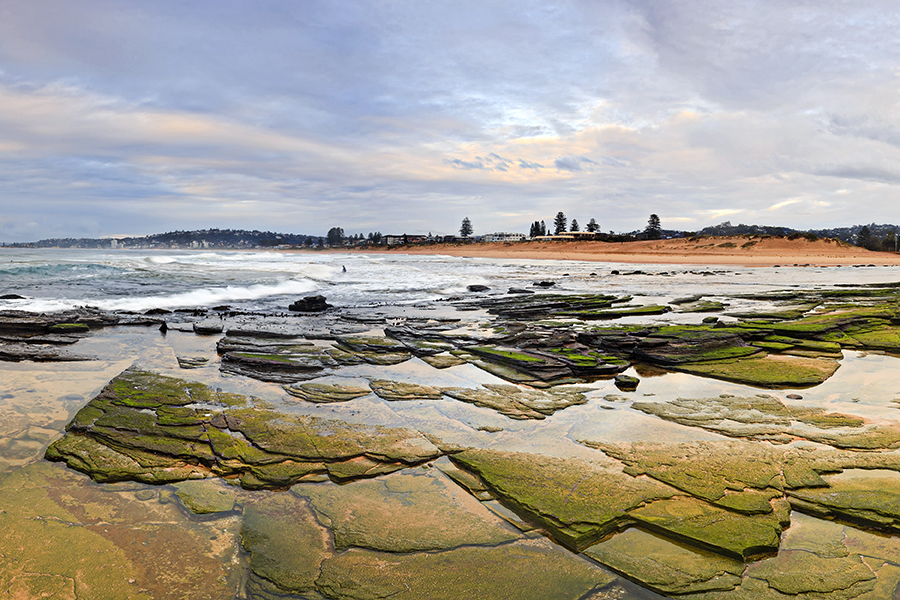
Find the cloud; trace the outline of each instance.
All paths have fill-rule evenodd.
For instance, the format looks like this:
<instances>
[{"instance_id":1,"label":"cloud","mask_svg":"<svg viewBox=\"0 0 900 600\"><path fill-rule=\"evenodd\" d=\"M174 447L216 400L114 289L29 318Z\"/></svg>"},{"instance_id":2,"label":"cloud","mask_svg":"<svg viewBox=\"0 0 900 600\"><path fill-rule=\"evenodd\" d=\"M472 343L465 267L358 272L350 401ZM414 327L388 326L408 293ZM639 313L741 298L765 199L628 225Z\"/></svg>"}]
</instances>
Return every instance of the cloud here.
<instances>
[{"instance_id":1,"label":"cloud","mask_svg":"<svg viewBox=\"0 0 900 600\"><path fill-rule=\"evenodd\" d=\"M743 220L770 218L777 209L783 225L802 228L897 220L893 200L900 191L900 71L900 8L886 0L817 3L621 0L508 3L459 2L415 5L349 1L349 6L316 0L300 4L264 0L251 6L234 0L124 4L100 0L7 2L0 11L0 191L5 204L0 240L27 240L45 233L145 233L196 226L243 226L320 234L337 225L349 232L392 228L452 233L467 214L479 228L513 231L562 210L584 223L593 215L606 229L631 230L642 227L650 213L694 220L697 228L739 211Z\"/></svg>"},{"instance_id":2,"label":"cloud","mask_svg":"<svg viewBox=\"0 0 900 600\"><path fill-rule=\"evenodd\" d=\"M554 162L555 167L560 171L568 171L573 172L578 171L582 171L584 165L596 165L596 162L583 156L569 156L555 159Z\"/></svg>"}]
</instances>

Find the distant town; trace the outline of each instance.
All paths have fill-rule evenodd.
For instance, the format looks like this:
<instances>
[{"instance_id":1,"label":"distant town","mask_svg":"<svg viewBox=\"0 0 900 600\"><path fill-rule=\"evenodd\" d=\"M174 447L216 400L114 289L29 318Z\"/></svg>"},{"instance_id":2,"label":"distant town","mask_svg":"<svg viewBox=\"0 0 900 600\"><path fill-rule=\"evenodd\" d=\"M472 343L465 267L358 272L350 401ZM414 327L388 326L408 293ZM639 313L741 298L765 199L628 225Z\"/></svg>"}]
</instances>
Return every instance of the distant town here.
<instances>
[{"instance_id":1,"label":"distant town","mask_svg":"<svg viewBox=\"0 0 900 600\"><path fill-rule=\"evenodd\" d=\"M595 219L590 219L583 230L576 219L569 221L561 211L548 226L544 220L531 223L528 234L517 232L490 232L476 235L474 225L467 217L460 223L459 234L446 235L394 233L386 234L379 232L345 234L343 228L333 226L324 236L307 234L279 233L268 231L229 229L210 229L170 232L145 236L102 238L53 238L24 243L3 243L4 248L165 249L296 249L300 248L317 249L348 247L420 245L424 244L471 243L588 240L616 242L701 236L754 235L836 239L872 250L897 251L900 238L900 227L892 224L871 224L829 229L803 230L781 227L723 223L696 231L666 230L657 215L651 215L643 229L625 233L602 232Z\"/></svg>"}]
</instances>

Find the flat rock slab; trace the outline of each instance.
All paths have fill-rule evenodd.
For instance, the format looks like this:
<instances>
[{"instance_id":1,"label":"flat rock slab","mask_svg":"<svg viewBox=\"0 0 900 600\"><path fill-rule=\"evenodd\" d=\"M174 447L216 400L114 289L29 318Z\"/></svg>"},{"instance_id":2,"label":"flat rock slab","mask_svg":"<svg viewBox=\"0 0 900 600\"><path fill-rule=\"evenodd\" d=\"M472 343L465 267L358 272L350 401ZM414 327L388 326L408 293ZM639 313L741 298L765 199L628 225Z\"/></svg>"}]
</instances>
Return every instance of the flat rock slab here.
<instances>
[{"instance_id":1,"label":"flat rock slab","mask_svg":"<svg viewBox=\"0 0 900 600\"><path fill-rule=\"evenodd\" d=\"M538 538L519 541L493 548L467 547L438 553L394 554L354 549L323 563L318 585L322 593L335 600L369 600L377 598L390 598L394 600L455 600L468 599L491 600L578 600L589 596L589 592L603 588L615 580L614 576L555 546L545 539Z\"/></svg>"},{"instance_id":2,"label":"flat rock slab","mask_svg":"<svg viewBox=\"0 0 900 600\"><path fill-rule=\"evenodd\" d=\"M800 550L783 551L776 557L748 568L748 577L765 581L770 588L782 593L794 596L800 594L830 594L826 597L852 598L874 587L876 576L858 555L836 558L823 558L813 553Z\"/></svg>"},{"instance_id":3,"label":"flat rock slab","mask_svg":"<svg viewBox=\"0 0 900 600\"><path fill-rule=\"evenodd\" d=\"M837 361L825 358L812 358L777 355L770 355L760 358L731 359L719 361L688 363L670 366L671 369L708 377L764 388L798 388L811 387L822 383L832 376L841 364Z\"/></svg>"},{"instance_id":4,"label":"flat rock slab","mask_svg":"<svg viewBox=\"0 0 900 600\"><path fill-rule=\"evenodd\" d=\"M323 561L333 553L328 531L317 522L314 514L305 501L290 494L274 494L255 501L245 507L241 532L242 547L250 554L250 569L254 575L276 585L281 591L304 592L313 590Z\"/></svg>"},{"instance_id":5,"label":"flat rock slab","mask_svg":"<svg viewBox=\"0 0 900 600\"><path fill-rule=\"evenodd\" d=\"M513 419L544 419L556 412L575 405L587 404L588 400L585 395L589 388L554 388L547 391L527 389L512 385L494 384L485 384L483 388L442 388L442 392L451 398L494 410Z\"/></svg>"},{"instance_id":6,"label":"flat rock slab","mask_svg":"<svg viewBox=\"0 0 900 600\"><path fill-rule=\"evenodd\" d=\"M714 553L687 547L636 528L631 528L585 550L584 554L628 578L639 581L644 585L662 594L682 594L716 590L730 590L740 585L745 566L743 562Z\"/></svg>"},{"instance_id":7,"label":"flat rock slab","mask_svg":"<svg viewBox=\"0 0 900 600\"><path fill-rule=\"evenodd\" d=\"M628 514L642 526L667 536L709 549L740 560L747 560L756 556L777 552L782 528L780 520L775 514L747 516L726 510L694 498L680 497L653 502L632 511Z\"/></svg>"},{"instance_id":8,"label":"flat rock slab","mask_svg":"<svg viewBox=\"0 0 900 600\"><path fill-rule=\"evenodd\" d=\"M230 512L235 509L235 496L234 489L216 480L207 479L185 481L174 484L177 496L186 508L195 514L201 515Z\"/></svg>"},{"instance_id":9,"label":"flat rock slab","mask_svg":"<svg viewBox=\"0 0 900 600\"><path fill-rule=\"evenodd\" d=\"M893 423L868 422L860 417L832 412L815 407L787 406L776 398L763 394L751 397L739 397L725 394L714 398L679 398L665 402L639 401L632 403L632 408L687 426L699 427L728 436L781 443L789 443L798 437L840 448L873 450L900 448L900 425Z\"/></svg>"},{"instance_id":10,"label":"flat rock slab","mask_svg":"<svg viewBox=\"0 0 900 600\"><path fill-rule=\"evenodd\" d=\"M156 500L157 494L143 495L147 488L97 486L81 475L45 462L37 462L0 478L0 549L0 582L5 596L16 599L55 598L70 600L87 597L99 600L137 600L141 598L186 598L209 600L234 597L238 592L239 567L230 560L237 551L237 519L228 518L210 522L193 522L171 504L164 504Z\"/></svg>"},{"instance_id":11,"label":"flat rock slab","mask_svg":"<svg viewBox=\"0 0 900 600\"><path fill-rule=\"evenodd\" d=\"M339 550L354 547L390 552L408 553L429 550L443 550L468 545L492 546L513 541L520 537L504 526L502 521L471 496L461 491L459 487L436 469L425 471L415 469L387 475L374 480L362 480L338 486L332 483L312 484L299 484L290 489L293 494L309 499L320 520L333 531L335 545Z\"/></svg>"},{"instance_id":12,"label":"flat rock slab","mask_svg":"<svg viewBox=\"0 0 900 600\"><path fill-rule=\"evenodd\" d=\"M248 400L240 395L220 393L202 384L129 369L110 382L69 424L67 434L48 448L46 458L65 462L71 467L87 473L97 481L135 480L150 483L168 483L217 475L239 479L246 488L287 488L312 473L331 473L338 479L377 475L439 457L442 452L417 431L400 427L358 424L306 415L287 415L262 406L246 407Z\"/></svg>"},{"instance_id":13,"label":"flat rock slab","mask_svg":"<svg viewBox=\"0 0 900 600\"><path fill-rule=\"evenodd\" d=\"M499 498L521 515L546 527L562 543L574 549L585 548L629 521L629 511L654 500L671 497L677 493L673 488L650 479L635 478L620 471L615 463L609 459L593 461L549 457L544 455L488 450L467 450L450 457L457 465L477 473Z\"/></svg>"},{"instance_id":14,"label":"flat rock slab","mask_svg":"<svg viewBox=\"0 0 900 600\"><path fill-rule=\"evenodd\" d=\"M852 470L828 478L828 488L791 490L787 493L795 507L804 512L861 524L883 530L900 530L900 473L892 471L872 471Z\"/></svg>"},{"instance_id":15,"label":"flat rock slab","mask_svg":"<svg viewBox=\"0 0 900 600\"><path fill-rule=\"evenodd\" d=\"M371 389L376 395L385 400L392 401L438 400L441 399L442 394L440 390L426 385L399 382L395 381L377 379L370 382Z\"/></svg>"},{"instance_id":16,"label":"flat rock slab","mask_svg":"<svg viewBox=\"0 0 900 600\"><path fill-rule=\"evenodd\" d=\"M284 386L285 391L291 395L313 403L321 403L344 402L368 395L372 391L367 387L350 385L319 383L314 383L313 382L300 384Z\"/></svg>"}]
</instances>

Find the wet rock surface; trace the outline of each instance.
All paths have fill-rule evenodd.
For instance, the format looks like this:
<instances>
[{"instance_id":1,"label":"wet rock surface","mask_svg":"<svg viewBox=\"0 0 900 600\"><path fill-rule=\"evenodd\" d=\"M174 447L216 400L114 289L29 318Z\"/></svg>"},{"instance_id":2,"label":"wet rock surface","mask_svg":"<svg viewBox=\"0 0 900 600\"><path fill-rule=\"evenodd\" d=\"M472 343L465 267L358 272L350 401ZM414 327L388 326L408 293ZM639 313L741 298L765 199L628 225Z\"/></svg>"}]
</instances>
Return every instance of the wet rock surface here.
<instances>
[{"instance_id":1,"label":"wet rock surface","mask_svg":"<svg viewBox=\"0 0 900 600\"><path fill-rule=\"evenodd\" d=\"M872 289L761 294L774 308L723 315L714 323L685 324L694 312L724 308L728 299L697 297L652 303L623 296L537 293L466 298L458 317L416 311L341 309L306 316L165 313L168 335L155 359L161 370L131 368L83 397L65 435L51 444L45 456L88 474L101 485L54 465L15 472L36 480L11 482L0 494L25 489L44 520L60 519L52 538L88 554L105 547L102 562L145 574L129 544L148 542L158 554L152 568L170 564L178 583L170 592L155 586L151 597L342 598L511 598L574 598L653 598L660 594L695 600L893 598L900 586L896 533L900 530L900 431L887 400L855 411L842 388L817 396L815 387L836 374L848 351L900 351L896 289ZM0 584L22 597L75 597L73 589L111 589L110 598L148 597L101 572L80 572L72 560L56 557L56 566L27 550L0 566ZM109 324L160 324L154 315L109 315L90 311L51 318L2 315L0 343L82 351ZM180 555L131 524L103 532L127 506L220 532L186 541L183 525L157 528L162 538L220 560L199 591ZM1 505L6 539L25 549L38 533L35 515ZM16 444L34 454L54 436L34 428L9 436L9 454ZM707 377L699 394L667 392L656 377ZM612 377L640 375L640 391L618 392ZM779 387L811 389L802 396L760 391ZM104 489L116 489L122 502L97 501ZM625 325L597 321L628 317Z\"/></svg>"},{"instance_id":2,"label":"wet rock surface","mask_svg":"<svg viewBox=\"0 0 900 600\"><path fill-rule=\"evenodd\" d=\"M396 428L362 425L316 417L284 415L259 406L244 408L248 399L231 394L221 394L203 385L130 369L118 377L74 417L66 436L49 446L47 459L66 462L72 468L86 472L97 481L140 481L150 483L174 482L217 475L237 480L246 488L286 488L312 473L329 473L338 479L390 471L438 457L441 453L418 432ZM204 408L188 407L199 404Z\"/></svg>"}]
</instances>

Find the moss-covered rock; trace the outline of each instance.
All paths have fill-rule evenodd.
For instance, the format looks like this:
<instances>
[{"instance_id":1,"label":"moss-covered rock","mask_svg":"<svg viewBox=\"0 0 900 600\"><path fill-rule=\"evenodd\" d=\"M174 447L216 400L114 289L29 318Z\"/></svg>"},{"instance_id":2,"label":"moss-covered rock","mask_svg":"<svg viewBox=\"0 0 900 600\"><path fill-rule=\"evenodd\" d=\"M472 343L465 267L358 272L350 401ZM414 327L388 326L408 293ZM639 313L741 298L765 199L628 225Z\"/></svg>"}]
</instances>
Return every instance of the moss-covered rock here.
<instances>
[{"instance_id":1,"label":"moss-covered rock","mask_svg":"<svg viewBox=\"0 0 900 600\"><path fill-rule=\"evenodd\" d=\"M837 598L854 598L866 591L873 589L876 576L871 569L858 555L836 558L823 558L815 554L800 550L782 551L777 557L752 566L748 570L748 577L765 581L769 587L779 592L793 596L801 594L830 594L837 592Z\"/></svg>"},{"instance_id":2,"label":"moss-covered rock","mask_svg":"<svg viewBox=\"0 0 900 600\"><path fill-rule=\"evenodd\" d=\"M388 552L416 552L428 550L442 550L469 545L491 546L512 541L518 537L502 525L500 520L468 494L460 494L457 486L435 469L428 472L417 470L391 474L374 480L358 481L339 486L329 483L296 485L290 490L295 494L309 499L319 518L333 531L335 545L339 550L355 547Z\"/></svg>"},{"instance_id":3,"label":"moss-covered rock","mask_svg":"<svg viewBox=\"0 0 900 600\"><path fill-rule=\"evenodd\" d=\"M48 331L52 333L80 333L89 331L89 326L84 323L59 323L49 326Z\"/></svg>"},{"instance_id":4,"label":"moss-covered rock","mask_svg":"<svg viewBox=\"0 0 900 600\"><path fill-rule=\"evenodd\" d=\"M47 459L62 461L100 481L138 480L153 483L171 482L217 475L237 478L248 488L285 488L313 473L331 472L340 479L388 472L438 457L442 453L418 432L410 429L363 425L305 415L287 415L264 407L219 409L213 404L241 406L247 403L245 398L211 391L208 387L150 373L127 371L108 384L101 393L76 415L66 436L52 444L46 454ZM189 408L192 402L203 402L204 408Z\"/></svg>"},{"instance_id":5,"label":"moss-covered rock","mask_svg":"<svg viewBox=\"0 0 900 600\"><path fill-rule=\"evenodd\" d=\"M439 400L442 395L440 390L429 386L424 385L377 379L370 382L371 389L379 397L389 401L435 400Z\"/></svg>"},{"instance_id":6,"label":"moss-covered rock","mask_svg":"<svg viewBox=\"0 0 900 600\"><path fill-rule=\"evenodd\" d=\"M185 481L174 484L177 496L186 508L195 514L200 515L229 512L235 509L235 497L234 490L218 481L209 479L197 481Z\"/></svg>"},{"instance_id":7,"label":"moss-covered rock","mask_svg":"<svg viewBox=\"0 0 900 600\"><path fill-rule=\"evenodd\" d=\"M730 590L740 585L742 573L745 567L744 562L710 552L686 546L636 528L631 528L585 550L584 554L622 575L662 594L683 594L714 590Z\"/></svg>"},{"instance_id":8,"label":"moss-covered rock","mask_svg":"<svg viewBox=\"0 0 900 600\"><path fill-rule=\"evenodd\" d=\"M313 403L320 403L343 402L351 400L370 394L371 390L368 387L327 383L302 383L304 384L286 385L284 387L285 391L291 395Z\"/></svg>"},{"instance_id":9,"label":"moss-covered rock","mask_svg":"<svg viewBox=\"0 0 900 600\"><path fill-rule=\"evenodd\" d=\"M828 478L828 488L790 490L788 494L793 505L798 509L811 514L857 523L882 530L900 531L900 473L893 471L849 471Z\"/></svg>"},{"instance_id":10,"label":"moss-covered rock","mask_svg":"<svg viewBox=\"0 0 900 600\"><path fill-rule=\"evenodd\" d=\"M567 387L559 387L547 391L531 390L512 385L486 384L483 388L441 388L443 394L458 400L494 410L513 419L543 419L557 411L573 406L587 403L586 392L589 388Z\"/></svg>"},{"instance_id":11,"label":"moss-covered rock","mask_svg":"<svg viewBox=\"0 0 900 600\"><path fill-rule=\"evenodd\" d=\"M671 366L671 369L686 372L691 374L744 384L762 388L800 388L811 387L822 383L833 375L840 365L838 361L821 358L812 358L776 355L771 355L761 358L755 357L680 364Z\"/></svg>"},{"instance_id":12,"label":"moss-covered rock","mask_svg":"<svg viewBox=\"0 0 900 600\"><path fill-rule=\"evenodd\" d=\"M625 472L635 476L647 475L699 498L730 509L751 514L772 512L771 499L780 495L786 485L784 471L786 467L795 471L805 469L802 482L826 486L814 468L814 461L804 462L804 452L783 449L756 443L732 441L673 444L646 442L627 444L606 444L587 441L583 443L601 450L626 465Z\"/></svg>"},{"instance_id":13,"label":"moss-covered rock","mask_svg":"<svg viewBox=\"0 0 900 600\"><path fill-rule=\"evenodd\" d=\"M892 423L870 423L858 417L837 413L831 413L821 408L787 406L773 396L759 395L750 398L722 395L715 398L688 399L680 398L666 402L636 401L631 406L637 410L688 426L700 427L732 437L741 437L785 443L797 438L803 438L840 448L873 449L888 449L900 447L900 425Z\"/></svg>"},{"instance_id":14,"label":"moss-covered rock","mask_svg":"<svg viewBox=\"0 0 900 600\"><path fill-rule=\"evenodd\" d=\"M782 526L776 514L744 515L717 507L696 498L677 497L653 502L630 511L629 516L638 522L641 526L669 537L684 541L692 545L697 545L739 560L746 560L752 557L777 552Z\"/></svg>"},{"instance_id":15,"label":"moss-covered rock","mask_svg":"<svg viewBox=\"0 0 900 600\"><path fill-rule=\"evenodd\" d=\"M467 547L436 553L395 554L353 549L323 563L321 575L317 581L318 589L329 598L337 600L370 600L387 597L397 600L459 600L463 598L477 598L483 600L508 600L513 593L518 600L577 600L612 583L615 577L540 538L535 538L495 547Z\"/></svg>"},{"instance_id":16,"label":"moss-covered rock","mask_svg":"<svg viewBox=\"0 0 900 600\"><path fill-rule=\"evenodd\" d=\"M450 457L455 463L478 474L502 501L525 518L539 523L548 529L561 542L570 548L581 549L590 545L629 521L628 511L653 500L672 497L676 492L673 488L649 479L637 479L621 472L609 459L595 461L555 458L541 455L489 450L467 450Z\"/></svg>"},{"instance_id":17,"label":"moss-covered rock","mask_svg":"<svg viewBox=\"0 0 900 600\"><path fill-rule=\"evenodd\" d=\"M253 575L272 583L282 592L305 592L314 590L323 561L333 553L327 530L317 522L315 516L305 501L290 494L277 494L258 498L245 506L241 534L242 546L250 555L249 565Z\"/></svg>"},{"instance_id":18,"label":"moss-covered rock","mask_svg":"<svg viewBox=\"0 0 900 600\"><path fill-rule=\"evenodd\" d=\"M195 598L199 600L215 600L234 596L238 589L239 567L230 561L235 550L230 523L226 519L214 525L194 523L169 505L140 499L134 490L96 485L83 476L46 462L37 462L0 478L0 586L7 597L16 599L57 598L64 600L87 597L99 600L136 600L140 598Z\"/></svg>"}]
</instances>

